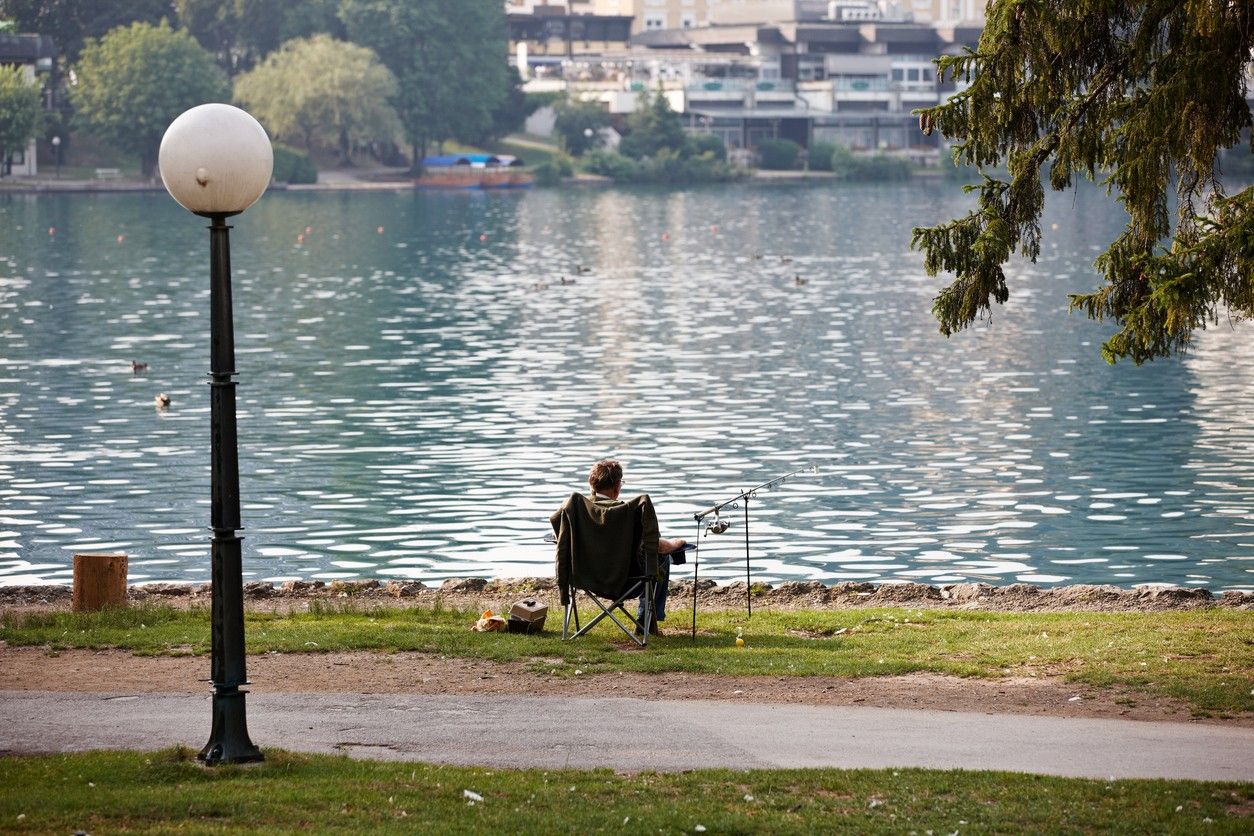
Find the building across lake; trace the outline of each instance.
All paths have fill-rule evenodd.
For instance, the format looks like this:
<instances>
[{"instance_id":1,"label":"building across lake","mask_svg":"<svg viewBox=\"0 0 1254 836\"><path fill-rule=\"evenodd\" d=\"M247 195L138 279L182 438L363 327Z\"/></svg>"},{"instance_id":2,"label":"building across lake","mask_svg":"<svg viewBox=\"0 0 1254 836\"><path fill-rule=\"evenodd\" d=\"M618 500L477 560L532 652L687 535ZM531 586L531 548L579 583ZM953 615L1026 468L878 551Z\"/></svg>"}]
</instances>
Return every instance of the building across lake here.
<instances>
[{"instance_id":1,"label":"building across lake","mask_svg":"<svg viewBox=\"0 0 1254 836\"><path fill-rule=\"evenodd\" d=\"M855 149L912 153L923 161L937 158L939 135L923 136L911 111L940 103L957 89L952 81L937 79L933 62L936 57L976 46L983 26L983 6L977 3L921 0L911 3L792 0L707 0L685 3L570 3L564 6L532 5L529 11L510 14L511 56L533 90L565 91L576 97L600 102L611 115L623 116L636 108L641 91L661 90L674 109L685 115L689 131L717 134L730 149L752 149L766 138L786 138L806 147L817 141L835 143ZM671 15L670 5L690 11ZM533 126L543 130L543 116ZM601 14L614 5L615 15Z\"/></svg>"}]
</instances>

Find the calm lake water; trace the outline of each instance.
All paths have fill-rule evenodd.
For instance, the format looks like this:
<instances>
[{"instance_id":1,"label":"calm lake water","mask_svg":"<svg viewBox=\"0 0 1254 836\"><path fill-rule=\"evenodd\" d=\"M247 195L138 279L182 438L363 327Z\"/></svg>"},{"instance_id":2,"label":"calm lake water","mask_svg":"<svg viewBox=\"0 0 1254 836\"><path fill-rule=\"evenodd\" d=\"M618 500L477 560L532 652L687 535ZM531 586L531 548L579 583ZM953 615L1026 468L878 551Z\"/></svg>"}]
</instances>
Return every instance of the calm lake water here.
<instances>
[{"instance_id":1,"label":"calm lake water","mask_svg":"<svg viewBox=\"0 0 1254 836\"><path fill-rule=\"evenodd\" d=\"M820 469L758 496L750 507L755 580L1171 583L1254 590L1254 350L1250 328L1223 324L1204 333L1187 358L1107 367L1097 349L1109 329L1066 311L1066 295L1095 285L1090 262L1122 225L1122 212L1096 189L1051 198L1041 260L1011 265L1012 299L988 324L946 341L928 314L937 286L908 247L910 228L964 212L967 199L953 184L895 187L732 187L692 191L536 191L498 194L273 193L236 220L233 238L245 566L249 580L548 575L547 515L582 483L591 461L612 454L626 463L625 493L650 492L667 535L694 538L693 511L802 465ZM0 585L68 581L74 551L125 550L134 580L208 580L208 240L204 225L163 194L0 196ZM702 540L702 577L743 578L741 510L727 534ZM173 399L167 412L153 408L160 391Z\"/></svg>"}]
</instances>

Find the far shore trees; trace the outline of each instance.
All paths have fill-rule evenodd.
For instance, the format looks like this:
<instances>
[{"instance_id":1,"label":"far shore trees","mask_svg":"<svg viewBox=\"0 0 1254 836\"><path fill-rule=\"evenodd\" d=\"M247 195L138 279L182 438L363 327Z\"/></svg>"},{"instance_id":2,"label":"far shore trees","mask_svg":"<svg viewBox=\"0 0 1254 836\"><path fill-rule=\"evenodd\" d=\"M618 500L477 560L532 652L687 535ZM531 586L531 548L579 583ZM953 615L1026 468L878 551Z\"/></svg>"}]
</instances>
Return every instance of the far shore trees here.
<instances>
[{"instance_id":1,"label":"far shore trees","mask_svg":"<svg viewBox=\"0 0 1254 836\"><path fill-rule=\"evenodd\" d=\"M336 37L344 37L344 27L337 17L339 0L172 0L180 22L205 49L213 53L222 69L232 76L250 69L287 41L323 33Z\"/></svg>"},{"instance_id":2,"label":"far shore trees","mask_svg":"<svg viewBox=\"0 0 1254 836\"><path fill-rule=\"evenodd\" d=\"M555 104L555 117L554 130L558 135L565 151L572 156L578 157L590 150L600 147L603 141L601 131L610 124L609 114L599 102L574 99L565 99Z\"/></svg>"},{"instance_id":3,"label":"far shore trees","mask_svg":"<svg viewBox=\"0 0 1254 836\"><path fill-rule=\"evenodd\" d=\"M373 141L393 143L401 136L401 125L388 100L397 94L397 81L372 50L356 44L338 41L325 34L287 42L254 69L236 79L235 100L251 112L277 139L301 144L308 150L320 148L336 151L342 163L349 165L354 147Z\"/></svg>"},{"instance_id":4,"label":"far shore trees","mask_svg":"<svg viewBox=\"0 0 1254 836\"><path fill-rule=\"evenodd\" d=\"M400 88L393 101L412 152L415 171L431 145L455 138L471 142L492 132L494 115L509 91L510 81L505 55L507 42L504 6L497 0L341 0L340 15L352 40L373 49L396 77Z\"/></svg>"},{"instance_id":5,"label":"far shore trees","mask_svg":"<svg viewBox=\"0 0 1254 836\"><path fill-rule=\"evenodd\" d=\"M174 118L196 104L229 100L229 84L211 56L185 31L174 31L166 24L135 23L112 30L98 41L88 41L74 70L76 81L70 88L77 123L88 132L140 158L143 177L153 177L161 137Z\"/></svg>"},{"instance_id":6,"label":"far shore trees","mask_svg":"<svg viewBox=\"0 0 1254 836\"><path fill-rule=\"evenodd\" d=\"M0 20L11 19L17 24L17 31L23 33L36 33L52 37L62 58L69 64L75 63L87 39L100 37L116 27L125 26L137 21L155 24L171 16L170 0L0 0Z\"/></svg>"},{"instance_id":7,"label":"far shore trees","mask_svg":"<svg viewBox=\"0 0 1254 836\"><path fill-rule=\"evenodd\" d=\"M24 150L40 130L42 112L39 86L27 83L20 68L0 66L0 177L7 173L9 155L15 150Z\"/></svg>"},{"instance_id":8,"label":"far shore trees","mask_svg":"<svg viewBox=\"0 0 1254 836\"><path fill-rule=\"evenodd\" d=\"M938 59L939 76L971 83L940 106L919 110L924 132L934 127L952 141L955 162L993 170L1005 164L1009 177L987 174L977 187L978 205L965 217L914 232L913 244L925 252L924 265L930 275L945 270L956 278L936 296L933 311L946 336L967 327L1010 295L1003 266L1015 251L1033 261L1039 255L1045 179L1055 191L1069 187L1077 177L1102 180L1130 215L1126 229L1095 261L1105 283L1092 293L1071 296L1071 308L1098 320L1112 319L1120 328L1101 348L1108 362L1127 358L1137 364L1188 349L1195 330L1233 319L1254 318L1254 187L1228 196L1217 175L1218 151L1237 145L1252 125L1247 71L1254 40L1254 3L1206 0L1184 3L1155 0L992 0L977 50Z\"/></svg>"}]
</instances>

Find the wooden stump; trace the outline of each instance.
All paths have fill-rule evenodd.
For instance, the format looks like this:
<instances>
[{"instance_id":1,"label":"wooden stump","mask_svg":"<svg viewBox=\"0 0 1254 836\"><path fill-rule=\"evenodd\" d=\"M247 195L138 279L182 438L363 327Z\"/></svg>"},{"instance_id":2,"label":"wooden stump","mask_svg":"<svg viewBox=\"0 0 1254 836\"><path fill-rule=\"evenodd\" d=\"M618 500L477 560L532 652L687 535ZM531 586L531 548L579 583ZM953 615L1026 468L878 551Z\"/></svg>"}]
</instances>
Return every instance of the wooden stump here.
<instances>
[{"instance_id":1,"label":"wooden stump","mask_svg":"<svg viewBox=\"0 0 1254 836\"><path fill-rule=\"evenodd\" d=\"M96 611L108 606L126 607L127 601L127 581L128 559L126 554L75 554L73 559L72 611Z\"/></svg>"}]
</instances>

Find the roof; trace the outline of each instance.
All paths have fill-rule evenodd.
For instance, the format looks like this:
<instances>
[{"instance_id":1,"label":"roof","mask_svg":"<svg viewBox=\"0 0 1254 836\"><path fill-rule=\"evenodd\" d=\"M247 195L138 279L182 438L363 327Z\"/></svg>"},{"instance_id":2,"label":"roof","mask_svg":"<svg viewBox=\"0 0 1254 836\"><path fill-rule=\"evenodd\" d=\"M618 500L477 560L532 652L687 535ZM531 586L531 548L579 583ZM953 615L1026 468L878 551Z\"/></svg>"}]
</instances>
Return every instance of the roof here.
<instances>
[{"instance_id":1,"label":"roof","mask_svg":"<svg viewBox=\"0 0 1254 836\"><path fill-rule=\"evenodd\" d=\"M53 40L48 36L29 34L11 34L5 33L0 35L0 63L17 63L21 64L34 63L41 58L54 58L57 53Z\"/></svg>"}]
</instances>

